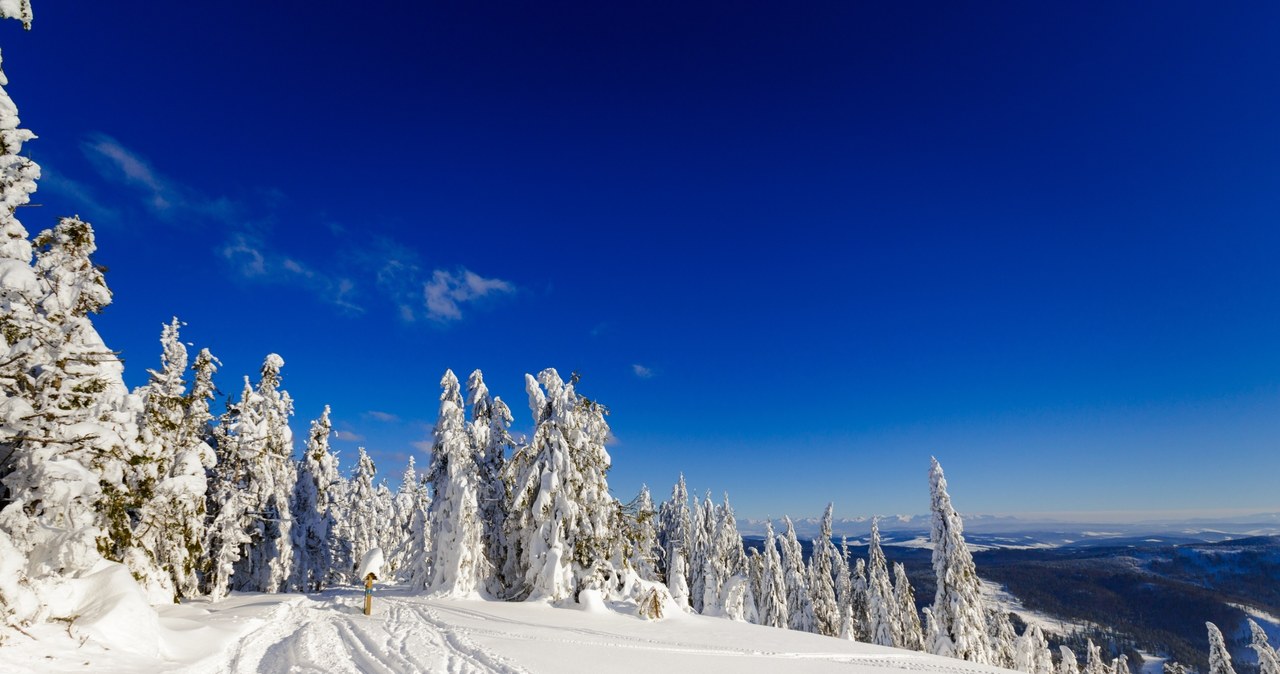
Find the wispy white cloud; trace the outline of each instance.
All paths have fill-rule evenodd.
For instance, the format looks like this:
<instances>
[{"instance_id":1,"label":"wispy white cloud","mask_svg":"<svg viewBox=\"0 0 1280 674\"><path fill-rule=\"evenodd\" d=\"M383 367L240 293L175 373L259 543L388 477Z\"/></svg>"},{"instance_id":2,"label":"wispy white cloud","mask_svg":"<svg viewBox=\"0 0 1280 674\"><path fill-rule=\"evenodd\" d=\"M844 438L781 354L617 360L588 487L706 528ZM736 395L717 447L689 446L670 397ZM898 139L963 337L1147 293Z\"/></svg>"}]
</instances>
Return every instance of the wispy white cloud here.
<instances>
[{"instance_id":1,"label":"wispy white cloud","mask_svg":"<svg viewBox=\"0 0 1280 674\"><path fill-rule=\"evenodd\" d=\"M411 446L418 450L428 454L433 450L433 442L429 440L412 441Z\"/></svg>"},{"instance_id":2,"label":"wispy white cloud","mask_svg":"<svg viewBox=\"0 0 1280 674\"><path fill-rule=\"evenodd\" d=\"M362 441L366 438L363 436L351 431L345 430L334 430L334 436L337 440L356 442Z\"/></svg>"},{"instance_id":3,"label":"wispy white cloud","mask_svg":"<svg viewBox=\"0 0 1280 674\"><path fill-rule=\"evenodd\" d=\"M46 163L41 166L40 189L59 196L70 202L78 214L95 223L108 222L113 223L119 220L119 209L105 205L90 185L70 178Z\"/></svg>"},{"instance_id":4,"label":"wispy white cloud","mask_svg":"<svg viewBox=\"0 0 1280 674\"><path fill-rule=\"evenodd\" d=\"M90 135L81 144L82 152L103 179L132 188L139 193L144 207L163 220L187 222L192 215L227 223L236 221L239 205L228 199L210 197L191 187L169 178L156 170L150 161L128 148L111 136L99 133Z\"/></svg>"},{"instance_id":5,"label":"wispy white cloud","mask_svg":"<svg viewBox=\"0 0 1280 674\"><path fill-rule=\"evenodd\" d=\"M348 313L361 313L365 309L356 302L356 286L351 278L320 273L310 266L292 257L277 254L271 251L261 238L245 233L238 233L220 248L221 255L231 264L234 271L243 279L276 282L303 288L311 292L323 301L331 304Z\"/></svg>"},{"instance_id":6,"label":"wispy white cloud","mask_svg":"<svg viewBox=\"0 0 1280 674\"><path fill-rule=\"evenodd\" d=\"M652 369L641 364L633 364L632 369L635 376L642 379L649 379L653 377L655 373Z\"/></svg>"},{"instance_id":7,"label":"wispy white cloud","mask_svg":"<svg viewBox=\"0 0 1280 674\"><path fill-rule=\"evenodd\" d=\"M364 413L365 416L384 423L394 423L400 420L398 416L394 414L386 412L374 410L371 410Z\"/></svg>"},{"instance_id":8,"label":"wispy white cloud","mask_svg":"<svg viewBox=\"0 0 1280 674\"><path fill-rule=\"evenodd\" d=\"M509 282L494 278L486 278L466 269L459 269L457 273L438 269L433 272L432 279L425 284L423 290L428 318L443 323L462 319L462 305L480 300L490 296L508 294L514 292L514 286Z\"/></svg>"}]
</instances>

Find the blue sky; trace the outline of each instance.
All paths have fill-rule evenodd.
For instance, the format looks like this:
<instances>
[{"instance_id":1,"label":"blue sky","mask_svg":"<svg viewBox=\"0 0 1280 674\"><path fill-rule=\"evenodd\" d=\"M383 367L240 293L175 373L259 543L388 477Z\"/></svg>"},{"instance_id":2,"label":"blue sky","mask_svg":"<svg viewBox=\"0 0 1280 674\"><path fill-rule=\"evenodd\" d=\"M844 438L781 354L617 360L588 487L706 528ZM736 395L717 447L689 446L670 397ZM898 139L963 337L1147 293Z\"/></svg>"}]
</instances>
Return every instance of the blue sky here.
<instances>
[{"instance_id":1,"label":"blue sky","mask_svg":"<svg viewBox=\"0 0 1280 674\"><path fill-rule=\"evenodd\" d=\"M332 405L346 467L363 443L393 481L429 435L443 369L481 369L528 429L522 374L550 366L583 373L581 391L613 408L613 489L626 501L644 481L663 497L681 470L694 490L728 491L742 516L815 515L831 499L842 516L926 511L928 456L942 460L961 510L991 512L1275 510L1280 447L1280 104L1277 6L937 4L615 3L243 3L41 3L30 34L13 22L0 29L10 93L38 140L27 146L46 172L34 207L20 214L33 233L74 212L93 222L116 301L96 323L136 386L158 359L159 327L175 313L189 324L183 337L222 358L221 390L235 394L269 351L282 354L299 436L325 403Z\"/></svg>"}]
</instances>

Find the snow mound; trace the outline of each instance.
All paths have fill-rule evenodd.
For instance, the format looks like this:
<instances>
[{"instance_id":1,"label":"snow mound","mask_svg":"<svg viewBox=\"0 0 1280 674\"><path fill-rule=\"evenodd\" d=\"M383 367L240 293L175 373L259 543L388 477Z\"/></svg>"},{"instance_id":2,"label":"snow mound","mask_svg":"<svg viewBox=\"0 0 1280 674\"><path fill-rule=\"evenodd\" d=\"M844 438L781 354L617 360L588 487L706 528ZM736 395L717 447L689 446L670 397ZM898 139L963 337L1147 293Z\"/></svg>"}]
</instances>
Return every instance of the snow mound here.
<instances>
[{"instance_id":1,"label":"snow mound","mask_svg":"<svg viewBox=\"0 0 1280 674\"><path fill-rule=\"evenodd\" d=\"M68 621L70 631L118 649L145 656L158 657L162 655L163 632L158 615L149 602L146 594L134 579L126 566L114 562L102 561L81 578L67 579L57 583L46 596L52 616Z\"/></svg>"},{"instance_id":2,"label":"snow mound","mask_svg":"<svg viewBox=\"0 0 1280 674\"><path fill-rule=\"evenodd\" d=\"M381 578L382 570L384 563L384 555L381 547L375 547L366 552L358 569L357 577L362 583L366 576L370 573L374 574L375 579Z\"/></svg>"},{"instance_id":3,"label":"snow mound","mask_svg":"<svg viewBox=\"0 0 1280 674\"><path fill-rule=\"evenodd\" d=\"M578 605L575 607L582 611L590 613L601 614L610 612L605 602L602 594L598 589L583 589L578 595Z\"/></svg>"}]
</instances>

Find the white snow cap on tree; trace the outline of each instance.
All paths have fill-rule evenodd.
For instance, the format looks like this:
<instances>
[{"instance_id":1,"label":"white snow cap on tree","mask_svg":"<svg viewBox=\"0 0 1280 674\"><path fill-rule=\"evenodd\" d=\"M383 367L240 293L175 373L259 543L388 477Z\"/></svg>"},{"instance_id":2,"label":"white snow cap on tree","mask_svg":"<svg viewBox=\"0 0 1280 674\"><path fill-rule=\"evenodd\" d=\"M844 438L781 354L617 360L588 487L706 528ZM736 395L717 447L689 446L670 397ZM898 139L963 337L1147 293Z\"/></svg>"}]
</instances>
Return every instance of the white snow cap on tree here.
<instances>
[{"instance_id":1,"label":"white snow cap on tree","mask_svg":"<svg viewBox=\"0 0 1280 674\"><path fill-rule=\"evenodd\" d=\"M1206 622L1210 649L1209 658L1209 674L1235 674L1230 655L1221 632L1217 626L1211 622Z\"/></svg>"},{"instance_id":2,"label":"white snow cap on tree","mask_svg":"<svg viewBox=\"0 0 1280 674\"><path fill-rule=\"evenodd\" d=\"M936 576L936 592L932 610L940 638L950 642L950 647L940 643L932 644L931 650L934 654L950 656L982 664L990 664L992 660L986 626L985 609L981 594L981 587L971 555L964 541L961 518L952 505L942 468L936 458L932 460L930 473L932 524L931 540L933 547L932 561Z\"/></svg>"},{"instance_id":3,"label":"white snow cap on tree","mask_svg":"<svg viewBox=\"0 0 1280 674\"><path fill-rule=\"evenodd\" d=\"M761 577L761 591L757 598L759 602L758 613L762 625L780 628L788 628L788 601L784 567L778 551L778 537L774 535L771 521L766 519L766 531L764 539L764 552L762 556Z\"/></svg>"},{"instance_id":4,"label":"white snow cap on tree","mask_svg":"<svg viewBox=\"0 0 1280 674\"><path fill-rule=\"evenodd\" d=\"M873 517L868 552L868 612L870 619L868 630L872 644L891 647L900 646L903 640L896 619L899 612L893 598L893 591L888 570L887 562L880 544L878 517Z\"/></svg>"},{"instance_id":5,"label":"white snow cap on tree","mask_svg":"<svg viewBox=\"0 0 1280 674\"><path fill-rule=\"evenodd\" d=\"M836 581L838 567L837 558L839 554L832 541L833 504L829 503L825 510L821 525L819 537L812 541L812 552L809 564L809 582L813 607L819 633L829 636L838 636L840 628L840 607L837 601Z\"/></svg>"}]
</instances>

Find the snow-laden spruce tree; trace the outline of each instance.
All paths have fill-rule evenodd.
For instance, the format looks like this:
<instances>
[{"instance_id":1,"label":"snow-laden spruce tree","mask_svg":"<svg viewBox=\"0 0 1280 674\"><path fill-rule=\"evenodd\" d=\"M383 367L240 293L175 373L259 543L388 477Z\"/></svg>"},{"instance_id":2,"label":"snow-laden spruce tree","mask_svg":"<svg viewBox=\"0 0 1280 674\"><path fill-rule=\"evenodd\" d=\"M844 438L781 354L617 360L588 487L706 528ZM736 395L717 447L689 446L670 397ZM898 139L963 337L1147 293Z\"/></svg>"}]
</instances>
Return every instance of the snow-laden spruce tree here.
<instances>
[{"instance_id":1,"label":"snow-laden spruce tree","mask_svg":"<svg viewBox=\"0 0 1280 674\"><path fill-rule=\"evenodd\" d=\"M715 509L715 532L707 555L709 571L704 582L704 606L713 605L716 614L739 620L746 620L748 613L745 609L745 596L751 588L747 576L746 557L742 538L737 526L734 510L726 492L722 505ZM732 610L727 605L731 587L735 593L743 596L734 598Z\"/></svg>"},{"instance_id":2,"label":"snow-laden spruce tree","mask_svg":"<svg viewBox=\"0 0 1280 674\"><path fill-rule=\"evenodd\" d=\"M501 573L507 566L505 558L507 547L505 536L506 505L508 501L507 486L504 477L507 454L515 443L509 431L513 418L510 410L500 397L491 396L481 371L477 369L467 378L468 402L472 411L472 420L469 427L477 471L477 495L480 521L483 527L484 554L493 570L489 577L487 589L492 596L503 596L508 580Z\"/></svg>"},{"instance_id":3,"label":"snow-laden spruce tree","mask_svg":"<svg viewBox=\"0 0 1280 674\"><path fill-rule=\"evenodd\" d=\"M765 551L762 555L760 591L757 597L759 603L758 612L761 625L786 629L789 625L788 606L788 595L783 562L778 551L778 538L774 533L771 520L766 520L766 531L763 543Z\"/></svg>"},{"instance_id":4,"label":"snow-laden spruce tree","mask_svg":"<svg viewBox=\"0 0 1280 674\"><path fill-rule=\"evenodd\" d=\"M236 564L232 583L236 589L248 591L277 592L287 589L293 565L292 515L290 511L298 472L293 457L293 437L287 421L294 411L289 394L280 389L283 359L273 352L264 359L258 385L252 388L247 378L232 422L220 439L228 445L218 448L219 460L240 463L248 524L246 532L251 540Z\"/></svg>"},{"instance_id":5,"label":"snow-laden spruce tree","mask_svg":"<svg viewBox=\"0 0 1280 674\"><path fill-rule=\"evenodd\" d=\"M1266 633L1250 618L1248 622L1251 632L1251 641L1250 646L1257 654L1259 674L1280 674L1280 660L1275 649L1269 643Z\"/></svg>"},{"instance_id":6,"label":"snow-laden spruce tree","mask_svg":"<svg viewBox=\"0 0 1280 674\"><path fill-rule=\"evenodd\" d=\"M903 649L920 651L924 650L924 638L920 618L916 608L914 591L911 585L903 563L894 563L894 584L893 591L897 614L897 622L901 629L901 641L898 646Z\"/></svg>"},{"instance_id":7,"label":"snow-laden spruce tree","mask_svg":"<svg viewBox=\"0 0 1280 674\"><path fill-rule=\"evenodd\" d=\"M554 369L545 369L535 378L526 374L526 388L535 425L530 445L517 449L511 460L511 504L508 510L507 538L511 554L516 555L523 579L513 596L529 599L558 601L577 598L579 591L590 588L609 590L619 574L611 565L618 542L609 527L619 507L608 492L607 475L611 460L604 444L609 435L604 407L577 394L573 382L565 383Z\"/></svg>"},{"instance_id":8,"label":"snow-laden spruce tree","mask_svg":"<svg viewBox=\"0 0 1280 674\"><path fill-rule=\"evenodd\" d=\"M1109 674L1109 669L1102 658L1100 646L1095 644L1089 638L1086 642L1086 660L1084 668L1082 670L1082 674Z\"/></svg>"},{"instance_id":9,"label":"snow-laden spruce tree","mask_svg":"<svg viewBox=\"0 0 1280 674\"><path fill-rule=\"evenodd\" d=\"M327 404L319 417L311 422L303 457L298 466L298 474L292 511L295 523L292 530L295 557L293 587L303 592L317 592L328 584L332 563L332 539L336 524L333 505L333 486L339 482L337 458L330 446L330 438L333 432L330 418L331 408Z\"/></svg>"},{"instance_id":10,"label":"snow-laden spruce tree","mask_svg":"<svg viewBox=\"0 0 1280 674\"><path fill-rule=\"evenodd\" d=\"M784 517L786 531L780 539L788 612L788 627L794 630L808 632L817 632L817 623L809 592L807 572L802 555L802 550L790 517Z\"/></svg>"},{"instance_id":11,"label":"snow-laden spruce tree","mask_svg":"<svg viewBox=\"0 0 1280 674\"><path fill-rule=\"evenodd\" d=\"M447 370L441 381L442 390L437 421L434 428L434 438L431 461L427 470L427 478L432 490L432 499L428 518L431 530L432 552L427 590L433 594L459 597L476 596L487 589L493 570L485 554L484 528L480 518L478 499L480 477L471 435L466 424L459 382L451 370Z\"/></svg>"},{"instance_id":12,"label":"snow-laden spruce tree","mask_svg":"<svg viewBox=\"0 0 1280 674\"><path fill-rule=\"evenodd\" d=\"M1113 674L1132 674L1130 668L1127 655L1120 653L1113 661L1110 669Z\"/></svg>"},{"instance_id":13,"label":"snow-laden spruce tree","mask_svg":"<svg viewBox=\"0 0 1280 674\"><path fill-rule=\"evenodd\" d=\"M936 592L932 610L941 638L951 643L935 643L930 645L930 652L984 664L991 664L991 655L986 627L985 608L981 595L981 588L972 557L965 543L961 518L952 505L943 471L935 457L930 471L932 524L931 539L933 547L932 563L936 576Z\"/></svg>"},{"instance_id":14,"label":"snow-laden spruce tree","mask_svg":"<svg viewBox=\"0 0 1280 674\"><path fill-rule=\"evenodd\" d=\"M126 555L153 562L166 572L164 577L150 579L136 571L134 576L150 588L149 595L182 599L199 595L199 568L204 559L207 471L215 465L214 451L206 442L208 427L208 382L197 382L201 389L188 392L184 376L188 363L187 349L178 336L182 322L175 318L161 330L162 357L160 370L149 370L149 382L134 393L140 402L138 450L133 462L129 484L131 499L135 513L133 545ZM216 367L216 360L205 354L201 368ZM134 562L130 568L148 568L152 564Z\"/></svg>"},{"instance_id":15,"label":"snow-laden spruce tree","mask_svg":"<svg viewBox=\"0 0 1280 674\"><path fill-rule=\"evenodd\" d=\"M1061 655L1059 664L1057 670L1058 674L1079 674L1079 669L1077 657L1071 649L1064 645L1060 645L1060 651Z\"/></svg>"},{"instance_id":16,"label":"snow-laden spruce tree","mask_svg":"<svg viewBox=\"0 0 1280 674\"><path fill-rule=\"evenodd\" d=\"M990 642L991 664L998 667L1009 669L1015 669L1016 648L1017 635L1007 612L989 608L987 615L987 629Z\"/></svg>"},{"instance_id":17,"label":"snow-laden spruce tree","mask_svg":"<svg viewBox=\"0 0 1280 674\"><path fill-rule=\"evenodd\" d=\"M1211 622L1206 622L1210 650L1209 655L1209 669L1208 674L1235 674L1230 655L1223 636L1218 627Z\"/></svg>"},{"instance_id":18,"label":"snow-laden spruce tree","mask_svg":"<svg viewBox=\"0 0 1280 674\"><path fill-rule=\"evenodd\" d=\"M71 576L94 567L105 556L119 562L133 541L127 482L135 450L137 405L124 387L121 361L103 343L88 317L110 303L111 296L99 268L89 258L96 248L92 227L77 218L63 218L54 229L37 235L35 271L41 295L28 335L10 351L25 351L27 370L17 391L6 391L5 425L9 455L4 481L11 502L0 513L0 527L6 531L14 547L27 557L28 578ZM151 578L161 573L156 568L138 569Z\"/></svg>"},{"instance_id":19,"label":"snow-laden spruce tree","mask_svg":"<svg viewBox=\"0 0 1280 674\"><path fill-rule=\"evenodd\" d=\"M634 502L635 518L635 540L630 565L641 578L648 580L657 580L659 563L662 551L658 541L657 526L657 512L647 485L642 484L641 489Z\"/></svg>"},{"instance_id":20,"label":"snow-laden spruce tree","mask_svg":"<svg viewBox=\"0 0 1280 674\"><path fill-rule=\"evenodd\" d=\"M1013 669L1029 674L1054 674L1054 669L1051 652L1047 640L1039 626L1033 624L1026 627L1023 634L1017 639L1015 651L1015 660Z\"/></svg>"},{"instance_id":21,"label":"snow-laden spruce tree","mask_svg":"<svg viewBox=\"0 0 1280 674\"><path fill-rule=\"evenodd\" d=\"M854 592L852 572L850 565L850 555L847 537L842 536L839 551L835 559L835 577L836 599L839 610L839 621L836 636L843 639L856 639L857 632L853 612L853 596Z\"/></svg>"},{"instance_id":22,"label":"snow-laden spruce tree","mask_svg":"<svg viewBox=\"0 0 1280 674\"><path fill-rule=\"evenodd\" d=\"M397 568L393 552L407 542L407 528L401 528L396 518L395 497L384 476L375 487L375 516L382 525L378 528L376 545L383 551L383 563L382 567L383 577L393 577Z\"/></svg>"},{"instance_id":23,"label":"snow-laden spruce tree","mask_svg":"<svg viewBox=\"0 0 1280 674\"><path fill-rule=\"evenodd\" d=\"M661 505L659 512L659 541L663 548L663 555L660 569L665 575L677 551L686 556L684 561L688 562L688 553L691 546L692 519L688 501L688 492L684 477L681 473L672 491L671 497Z\"/></svg>"},{"instance_id":24,"label":"snow-laden spruce tree","mask_svg":"<svg viewBox=\"0 0 1280 674\"><path fill-rule=\"evenodd\" d=\"M809 565L809 583L813 607L819 633L828 636L838 636L840 628L840 608L837 601L836 582L838 565L837 560L839 554L832 540L833 503L829 503L824 513L821 524L819 537L812 541L812 552Z\"/></svg>"},{"instance_id":25,"label":"snow-laden spruce tree","mask_svg":"<svg viewBox=\"0 0 1280 674\"><path fill-rule=\"evenodd\" d=\"M873 517L868 552L868 582L867 587L869 624L867 629L871 643L884 646L900 646L903 640L897 618L899 613L894 597L886 559L881 546L878 524L879 518Z\"/></svg>"},{"instance_id":26,"label":"snow-laden spruce tree","mask_svg":"<svg viewBox=\"0 0 1280 674\"><path fill-rule=\"evenodd\" d=\"M363 446L357 448L357 462L345 495L344 520L342 524L343 534L349 542L349 555L345 560L349 565L342 569L342 583L358 583L364 579L354 578L358 566L367 552L379 546L378 529L386 524L378 519L375 481L377 468Z\"/></svg>"},{"instance_id":27,"label":"snow-laden spruce tree","mask_svg":"<svg viewBox=\"0 0 1280 674\"><path fill-rule=\"evenodd\" d=\"M384 550L386 559L383 570L389 572L389 577L404 578L412 562L415 543L415 536L412 530L414 516L421 500L418 495L419 479L415 458L410 456L399 486L394 495L390 528L399 533L395 548Z\"/></svg>"},{"instance_id":28,"label":"snow-laden spruce tree","mask_svg":"<svg viewBox=\"0 0 1280 674\"><path fill-rule=\"evenodd\" d=\"M673 599L677 605L686 611L692 611L689 601L689 590L686 578L684 554L679 554L672 560L667 573L667 587Z\"/></svg>"},{"instance_id":29,"label":"snow-laden spruce tree","mask_svg":"<svg viewBox=\"0 0 1280 674\"><path fill-rule=\"evenodd\" d=\"M870 642L870 611L869 588L866 564L866 560L859 558L854 561L850 573L851 586L849 596L849 621L847 625L842 624L842 637L847 639ZM847 626L848 632L843 628Z\"/></svg>"}]
</instances>

